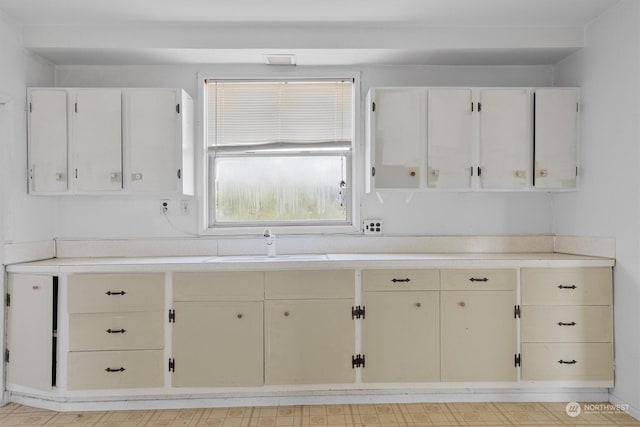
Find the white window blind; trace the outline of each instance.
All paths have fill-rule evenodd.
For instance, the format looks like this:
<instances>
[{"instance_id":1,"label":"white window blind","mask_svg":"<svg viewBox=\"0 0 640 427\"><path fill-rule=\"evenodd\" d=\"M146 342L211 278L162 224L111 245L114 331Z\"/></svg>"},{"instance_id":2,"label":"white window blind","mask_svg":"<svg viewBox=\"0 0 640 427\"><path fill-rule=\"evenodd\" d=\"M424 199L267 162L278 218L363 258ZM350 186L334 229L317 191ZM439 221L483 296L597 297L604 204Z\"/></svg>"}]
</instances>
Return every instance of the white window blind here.
<instances>
[{"instance_id":1,"label":"white window blind","mask_svg":"<svg viewBox=\"0 0 640 427\"><path fill-rule=\"evenodd\" d=\"M207 80L208 98L208 147L235 146L261 144L284 144L351 143L353 115L353 84L351 80L320 81L225 81Z\"/></svg>"}]
</instances>

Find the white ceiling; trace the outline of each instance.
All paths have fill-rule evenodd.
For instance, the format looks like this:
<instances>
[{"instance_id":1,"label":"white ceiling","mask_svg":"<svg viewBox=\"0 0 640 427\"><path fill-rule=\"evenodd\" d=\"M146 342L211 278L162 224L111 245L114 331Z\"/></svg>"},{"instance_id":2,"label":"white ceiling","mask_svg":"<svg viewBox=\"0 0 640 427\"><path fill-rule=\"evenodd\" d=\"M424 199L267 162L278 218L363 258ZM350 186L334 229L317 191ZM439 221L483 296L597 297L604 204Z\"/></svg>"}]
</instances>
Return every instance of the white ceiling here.
<instances>
[{"instance_id":1,"label":"white ceiling","mask_svg":"<svg viewBox=\"0 0 640 427\"><path fill-rule=\"evenodd\" d=\"M26 47L57 64L84 65L115 64L202 63L261 63L263 53L290 52L298 54L298 65L378 64L513 65L553 64L584 46L584 27L619 0L105 0L0 0L0 10L12 21L22 24Z\"/></svg>"}]
</instances>

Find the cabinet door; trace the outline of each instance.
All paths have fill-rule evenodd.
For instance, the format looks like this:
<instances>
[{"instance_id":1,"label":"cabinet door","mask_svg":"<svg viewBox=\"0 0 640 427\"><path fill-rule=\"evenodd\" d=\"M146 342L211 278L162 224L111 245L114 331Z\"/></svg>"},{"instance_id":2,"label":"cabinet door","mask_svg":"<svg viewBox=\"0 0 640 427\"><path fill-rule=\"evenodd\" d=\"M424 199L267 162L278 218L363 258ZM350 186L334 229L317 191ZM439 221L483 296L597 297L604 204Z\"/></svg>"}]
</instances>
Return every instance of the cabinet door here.
<instances>
[{"instance_id":1,"label":"cabinet door","mask_svg":"<svg viewBox=\"0 0 640 427\"><path fill-rule=\"evenodd\" d=\"M426 116L425 99L426 91L422 89L380 89L375 91L375 174L374 178L376 188L418 188L420 183L421 158L426 135Z\"/></svg>"},{"instance_id":2,"label":"cabinet door","mask_svg":"<svg viewBox=\"0 0 640 427\"><path fill-rule=\"evenodd\" d=\"M572 188L576 186L577 146L577 139L578 93L576 89L551 89L537 89L535 93L535 107L534 186L538 188Z\"/></svg>"},{"instance_id":3,"label":"cabinet door","mask_svg":"<svg viewBox=\"0 0 640 427\"><path fill-rule=\"evenodd\" d=\"M28 116L29 120L28 133L28 144L30 193L60 193L68 190L68 170L67 157L68 127L67 116L68 106L66 90L46 89L30 90Z\"/></svg>"},{"instance_id":4,"label":"cabinet door","mask_svg":"<svg viewBox=\"0 0 640 427\"><path fill-rule=\"evenodd\" d=\"M251 386L263 385L263 306L261 301L244 301L242 302L182 302L174 303L176 321L173 327L173 357L175 361L175 370L172 376L172 386L177 387Z\"/></svg>"},{"instance_id":5,"label":"cabinet door","mask_svg":"<svg viewBox=\"0 0 640 427\"><path fill-rule=\"evenodd\" d=\"M121 119L121 91L117 89L81 89L77 91L74 112L73 149L75 153L75 163L76 187L78 191L90 192L95 191L116 191L122 189L122 142Z\"/></svg>"},{"instance_id":6,"label":"cabinet door","mask_svg":"<svg viewBox=\"0 0 640 427\"><path fill-rule=\"evenodd\" d=\"M516 351L516 321L514 317L515 291L441 291L441 347L441 381L516 381L516 369L514 365L514 355Z\"/></svg>"},{"instance_id":7,"label":"cabinet door","mask_svg":"<svg viewBox=\"0 0 640 427\"><path fill-rule=\"evenodd\" d=\"M320 299L318 300L273 300L265 301L265 383L269 385L274 384L291 384L354 383L356 370L351 367L355 346L354 323L351 316L352 299Z\"/></svg>"},{"instance_id":8,"label":"cabinet door","mask_svg":"<svg viewBox=\"0 0 640 427\"><path fill-rule=\"evenodd\" d=\"M432 382L440 380L439 319L439 292L400 292L365 292L364 301L366 308L366 316L363 321L363 349L366 359L366 368L362 370L363 382Z\"/></svg>"},{"instance_id":9,"label":"cabinet door","mask_svg":"<svg viewBox=\"0 0 640 427\"><path fill-rule=\"evenodd\" d=\"M510 189L526 187L529 183L532 145L532 96L529 90L523 89L492 89L480 91L480 98L481 107L480 116L480 183L483 188L499 188Z\"/></svg>"},{"instance_id":10,"label":"cabinet door","mask_svg":"<svg viewBox=\"0 0 640 427\"><path fill-rule=\"evenodd\" d=\"M11 296L11 300L8 312L7 348L11 354L7 366L7 383L42 390L48 390L52 389L53 319L53 277L47 276L8 274L8 291Z\"/></svg>"},{"instance_id":11,"label":"cabinet door","mask_svg":"<svg viewBox=\"0 0 640 427\"><path fill-rule=\"evenodd\" d=\"M155 89L151 90L128 90L123 93L124 101L124 144L126 156L126 165L125 186L131 192L174 192L178 190L181 177L179 153L181 148L178 130L178 110L175 90L165 89Z\"/></svg>"},{"instance_id":12,"label":"cabinet door","mask_svg":"<svg viewBox=\"0 0 640 427\"><path fill-rule=\"evenodd\" d=\"M428 119L427 136L428 152L427 156L428 162L427 182L429 187L440 188L469 188L471 181L472 153L472 103L471 90L465 89L430 89L428 93Z\"/></svg>"}]
</instances>

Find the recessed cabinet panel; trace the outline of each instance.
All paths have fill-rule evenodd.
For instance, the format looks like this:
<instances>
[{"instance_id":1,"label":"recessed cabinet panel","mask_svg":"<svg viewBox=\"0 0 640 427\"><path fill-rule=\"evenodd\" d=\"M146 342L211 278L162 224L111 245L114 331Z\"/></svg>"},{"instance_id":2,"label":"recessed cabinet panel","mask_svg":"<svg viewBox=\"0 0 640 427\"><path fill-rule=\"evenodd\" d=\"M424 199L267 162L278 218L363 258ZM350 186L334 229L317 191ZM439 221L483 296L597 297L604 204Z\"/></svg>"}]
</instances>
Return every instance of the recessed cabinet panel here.
<instances>
[{"instance_id":1,"label":"recessed cabinet panel","mask_svg":"<svg viewBox=\"0 0 640 427\"><path fill-rule=\"evenodd\" d=\"M428 161L427 182L429 187L436 188L469 188L471 184L472 150L473 134L472 105L471 89L430 89L428 93L428 111L427 142L428 150L427 157Z\"/></svg>"},{"instance_id":2,"label":"recessed cabinet panel","mask_svg":"<svg viewBox=\"0 0 640 427\"><path fill-rule=\"evenodd\" d=\"M174 192L178 190L181 177L179 134L179 114L177 109L176 90L151 89L145 90L125 90L123 94L124 102L124 134L124 147L128 149L127 156L125 181L128 185L128 189L133 192Z\"/></svg>"},{"instance_id":3,"label":"recessed cabinet panel","mask_svg":"<svg viewBox=\"0 0 640 427\"><path fill-rule=\"evenodd\" d=\"M173 357L175 361L175 370L172 374L172 385L176 387L256 386L263 384L263 303L256 301L241 301L239 302L188 302L174 303L176 321L173 327Z\"/></svg>"},{"instance_id":4,"label":"recessed cabinet panel","mask_svg":"<svg viewBox=\"0 0 640 427\"><path fill-rule=\"evenodd\" d=\"M537 89L535 93L535 111L534 184L536 188L572 188L576 186L576 177L577 155L576 151L577 139L578 93L577 89L567 89L551 88L549 89Z\"/></svg>"},{"instance_id":5,"label":"recessed cabinet panel","mask_svg":"<svg viewBox=\"0 0 640 427\"><path fill-rule=\"evenodd\" d=\"M76 189L83 192L104 191L122 191L122 138L121 115L121 89L81 89L77 91L74 112L73 146L75 153L75 171Z\"/></svg>"},{"instance_id":6,"label":"recessed cabinet panel","mask_svg":"<svg viewBox=\"0 0 640 427\"><path fill-rule=\"evenodd\" d=\"M68 188L68 167L67 163L68 123L67 119L68 105L68 99L66 90L44 89L30 89L28 114L29 122L29 164L30 192L36 194L43 193L65 193Z\"/></svg>"},{"instance_id":7,"label":"recessed cabinet panel","mask_svg":"<svg viewBox=\"0 0 640 427\"><path fill-rule=\"evenodd\" d=\"M355 342L354 324L351 315L353 299L324 299L320 300L265 300L265 383L269 385L280 384L315 384L354 383L356 370L352 368L352 358L354 354Z\"/></svg>"},{"instance_id":8,"label":"recessed cabinet panel","mask_svg":"<svg viewBox=\"0 0 640 427\"><path fill-rule=\"evenodd\" d=\"M480 102L481 106L480 117L480 182L482 188L499 188L510 189L523 188L529 185L530 178L532 142L532 98L531 91L526 89L493 89L480 91Z\"/></svg>"},{"instance_id":9,"label":"recessed cabinet panel","mask_svg":"<svg viewBox=\"0 0 640 427\"><path fill-rule=\"evenodd\" d=\"M442 324L441 335L441 381L516 381L516 368L514 364L514 356L516 352L516 321L514 317L515 291L441 291L441 320Z\"/></svg>"},{"instance_id":10,"label":"recessed cabinet panel","mask_svg":"<svg viewBox=\"0 0 640 427\"><path fill-rule=\"evenodd\" d=\"M363 350L366 357L366 366L362 372L363 382L434 382L440 380L439 317L439 291L411 292L365 292L363 301L366 307L366 316L363 321Z\"/></svg>"},{"instance_id":11,"label":"recessed cabinet panel","mask_svg":"<svg viewBox=\"0 0 640 427\"><path fill-rule=\"evenodd\" d=\"M10 358L7 367L7 385L17 385L42 390L50 390L52 386L52 356L53 334L53 278L49 276L8 274L8 292L11 297L11 303L8 309L7 340L7 347L10 352Z\"/></svg>"},{"instance_id":12,"label":"recessed cabinet panel","mask_svg":"<svg viewBox=\"0 0 640 427\"><path fill-rule=\"evenodd\" d=\"M375 117L375 184L377 188L416 188L420 185L421 162L426 132L426 89L382 89L376 90L375 99L376 108L374 113Z\"/></svg>"}]
</instances>

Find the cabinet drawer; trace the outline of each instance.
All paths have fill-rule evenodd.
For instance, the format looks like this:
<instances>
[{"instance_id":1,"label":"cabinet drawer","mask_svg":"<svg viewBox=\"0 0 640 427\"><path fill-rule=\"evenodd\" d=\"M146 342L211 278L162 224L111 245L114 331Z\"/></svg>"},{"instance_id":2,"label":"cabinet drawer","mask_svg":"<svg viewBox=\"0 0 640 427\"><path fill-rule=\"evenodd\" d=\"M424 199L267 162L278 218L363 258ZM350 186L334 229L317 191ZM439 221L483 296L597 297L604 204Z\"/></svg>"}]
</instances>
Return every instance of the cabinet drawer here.
<instances>
[{"instance_id":1,"label":"cabinet drawer","mask_svg":"<svg viewBox=\"0 0 640 427\"><path fill-rule=\"evenodd\" d=\"M465 269L461 270L440 270L441 280L441 286L442 290L516 290L517 276L516 270L505 269L501 270L477 269Z\"/></svg>"},{"instance_id":2,"label":"cabinet drawer","mask_svg":"<svg viewBox=\"0 0 640 427\"><path fill-rule=\"evenodd\" d=\"M522 272L522 305L612 305L612 273L610 268L586 268L532 269L524 268Z\"/></svg>"},{"instance_id":3,"label":"cabinet drawer","mask_svg":"<svg viewBox=\"0 0 640 427\"><path fill-rule=\"evenodd\" d=\"M90 352L68 352L68 390L91 389L145 388L163 387L165 363L162 350L146 350L144 351L112 351Z\"/></svg>"},{"instance_id":4,"label":"cabinet drawer","mask_svg":"<svg viewBox=\"0 0 640 427\"><path fill-rule=\"evenodd\" d=\"M264 272L214 272L212 273L173 273L173 301L259 301L264 299Z\"/></svg>"},{"instance_id":5,"label":"cabinet drawer","mask_svg":"<svg viewBox=\"0 0 640 427\"><path fill-rule=\"evenodd\" d=\"M304 271L285 271L265 272L265 299L296 299L353 298L355 295L355 272L351 270L306 270Z\"/></svg>"},{"instance_id":6,"label":"cabinet drawer","mask_svg":"<svg viewBox=\"0 0 640 427\"><path fill-rule=\"evenodd\" d=\"M87 314L69 314L69 346L71 351L112 350L127 350L160 349L164 348L164 311L154 312L109 313Z\"/></svg>"},{"instance_id":7,"label":"cabinet drawer","mask_svg":"<svg viewBox=\"0 0 640 427\"><path fill-rule=\"evenodd\" d=\"M522 348L522 380L560 381L564 380L587 381L613 381L613 345L609 343L555 343L551 344L537 343L523 343Z\"/></svg>"},{"instance_id":8,"label":"cabinet drawer","mask_svg":"<svg viewBox=\"0 0 640 427\"><path fill-rule=\"evenodd\" d=\"M612 316L611 307L607 306L554 306L550 307L530 306L524 306L521 315L522 341L527 342L612 342Z\"/></svg>"},{"instance_id":9,"label":"cabinet drawer","mask_svg":"<svg viewBox=\"0 0 640 427\"><path fill-rule=\"evenodd\" d=\"M362 282L364 291L400 291L404 290L408 291L419 290L440 290L440 285L439 270L370 270L362 272Z\"/></svg>"},{"instance_id":10,"label":"cabinet drawer","mask_svg":"<svg viewBox=\"0 0 640 427\"><path fill-rule=\"evenodd\" d=\"M144 274L89 274L69 275L68 280L68 309L70 313L122 312L160 310L164 309L164 273L146 273Z\"/></svg>"}]
</instances>

